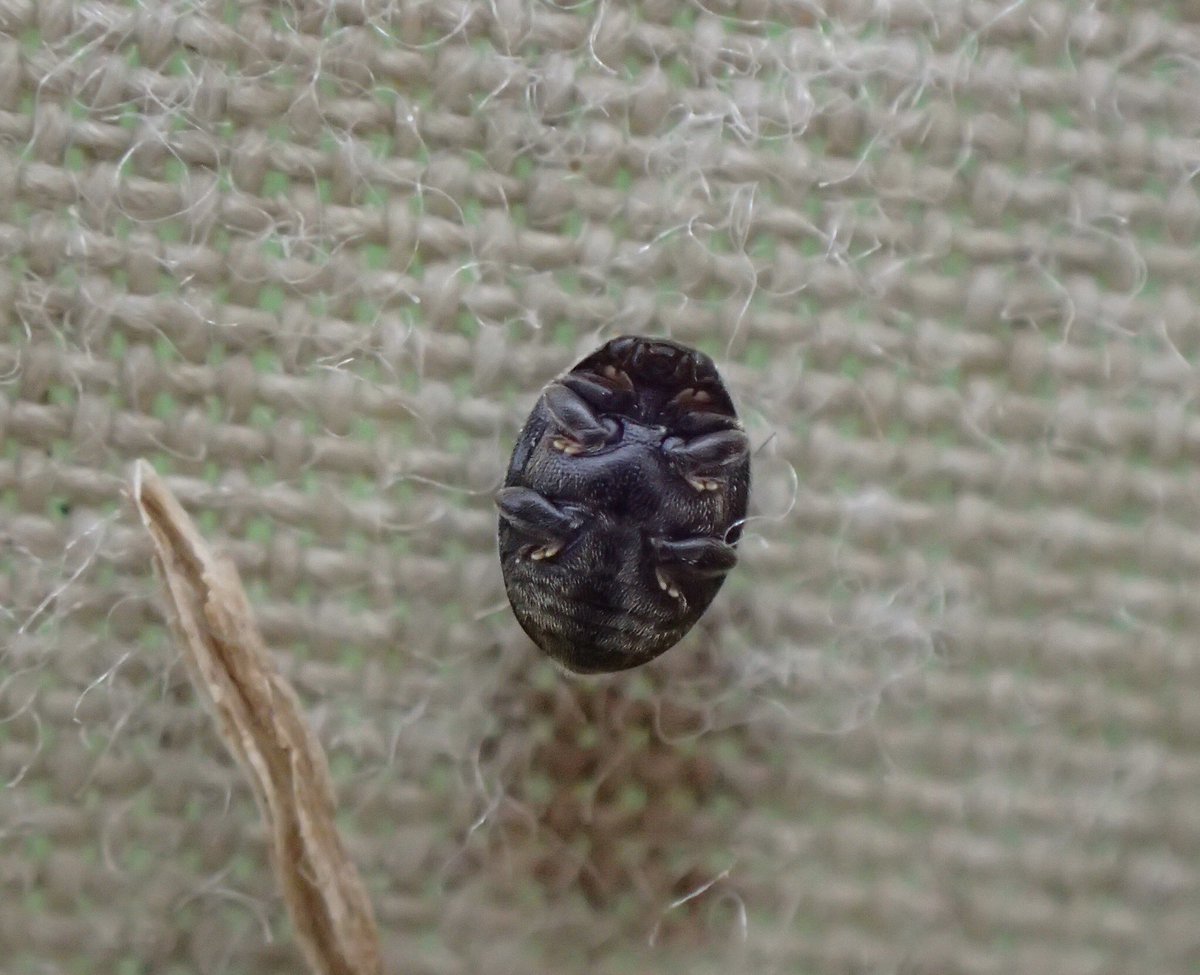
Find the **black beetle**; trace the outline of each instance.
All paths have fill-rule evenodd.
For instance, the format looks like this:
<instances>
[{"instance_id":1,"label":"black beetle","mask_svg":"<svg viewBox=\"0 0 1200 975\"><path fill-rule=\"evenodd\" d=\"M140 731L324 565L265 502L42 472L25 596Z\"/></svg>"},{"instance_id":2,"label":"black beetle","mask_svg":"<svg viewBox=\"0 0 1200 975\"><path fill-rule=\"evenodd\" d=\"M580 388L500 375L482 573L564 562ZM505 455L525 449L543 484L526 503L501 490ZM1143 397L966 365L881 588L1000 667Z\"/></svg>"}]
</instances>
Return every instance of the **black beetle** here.
<instances>
[{"instance_id":1,"label":"black beetle","mask_svg":"<svg viewBox=\"0 0 1200 975\"><path fill-rule=\"evenodd\" d=\"M667 340L624 335L611 340L544 388L516 442L503 488L497 493L499 552L508 599L522 628L544 652L570 670L582 673L616 672L644 664L676 644L707 609L734 563L750 490L749 443L713 361L701 352Z\"/></svg>"}]
</instances>

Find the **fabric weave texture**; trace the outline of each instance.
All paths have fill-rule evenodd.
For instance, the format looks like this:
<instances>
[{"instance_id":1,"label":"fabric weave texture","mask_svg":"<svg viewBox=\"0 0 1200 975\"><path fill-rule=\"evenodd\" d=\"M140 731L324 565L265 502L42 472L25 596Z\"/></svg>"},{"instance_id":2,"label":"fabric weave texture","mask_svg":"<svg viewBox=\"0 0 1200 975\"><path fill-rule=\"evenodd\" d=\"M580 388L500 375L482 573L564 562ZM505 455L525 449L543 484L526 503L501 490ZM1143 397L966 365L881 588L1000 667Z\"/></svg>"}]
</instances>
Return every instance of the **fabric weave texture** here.
<instances>
[{"instance_id":1,"label":"fabric weave texture","mask_svg":"<svg viewBox=\"0 0 1200 975\"><path fill-rule=\"evenodd\" d=\"M331 761L346 840L371 889L391 972L627 972L1194 975L1200 971L1200 425L1196 410L1200 356L1200 2L797 0L339 0L335 2L2 0L0 26L0 968L12 972L271 974L300 970L249 791L209 725L166 632L145 538L123 493L134 458L147 457L245 579L267 640L300 692ZM562 676L525 639L503 599L492 500L518 427L544 382L619 333L667 335L714 356L752 436L754 490L738 568L686 641L641 671L583 681Z\"/></svg>"}]
</instances>

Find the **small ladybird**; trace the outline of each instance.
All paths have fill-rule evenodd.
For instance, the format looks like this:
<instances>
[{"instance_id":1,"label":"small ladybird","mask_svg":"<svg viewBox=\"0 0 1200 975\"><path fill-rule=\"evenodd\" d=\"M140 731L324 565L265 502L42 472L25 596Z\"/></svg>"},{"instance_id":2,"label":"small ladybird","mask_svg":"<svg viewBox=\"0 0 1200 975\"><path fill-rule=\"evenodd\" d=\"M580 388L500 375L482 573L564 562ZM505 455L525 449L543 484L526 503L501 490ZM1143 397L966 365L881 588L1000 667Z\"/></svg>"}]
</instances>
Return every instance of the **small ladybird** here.
<instances>
[{"instance_id":1,"label":"small ladybird","mask_svg":"<svg viewBox=\"0 0 1200 975\"><path fill-rule=\"evenodd\" d=\"M543 651L568 669L582 673L616 672L644 664L677 643L707 609L733 565L750 490L749 443L713 361L701 352L667 340L624 335L611 340L545 387L517 439L503 488L497 493L499 552L508 599L522 628Z\"/></svg>"}]
</instances>

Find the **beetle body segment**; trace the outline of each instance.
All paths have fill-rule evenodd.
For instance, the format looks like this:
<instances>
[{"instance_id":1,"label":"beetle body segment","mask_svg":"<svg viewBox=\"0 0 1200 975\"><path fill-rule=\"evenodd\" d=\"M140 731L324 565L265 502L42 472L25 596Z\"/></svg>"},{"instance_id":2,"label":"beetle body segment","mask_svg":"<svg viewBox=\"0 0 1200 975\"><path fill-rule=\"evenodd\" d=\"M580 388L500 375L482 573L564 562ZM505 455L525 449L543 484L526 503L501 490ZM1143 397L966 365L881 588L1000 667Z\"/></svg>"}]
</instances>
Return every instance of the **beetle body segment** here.
<instances>
[{"instance_id":1,"label":"beetle body segment","mask_svg":"<svg viewBox=\"0 0 1200 975\"><path fill-rule=\"evenodd\" d=\"M698 351L668 340L623 336L606 343L544 389L518 437L503 488L498 494L500 560L509 601L522 628L543 651L570 670L587 674L618 671L644 664L677 643L705 612L736 560L735 550L747 506L750 479L748 442L713 361Z\"/></svg>"}]
</instances>

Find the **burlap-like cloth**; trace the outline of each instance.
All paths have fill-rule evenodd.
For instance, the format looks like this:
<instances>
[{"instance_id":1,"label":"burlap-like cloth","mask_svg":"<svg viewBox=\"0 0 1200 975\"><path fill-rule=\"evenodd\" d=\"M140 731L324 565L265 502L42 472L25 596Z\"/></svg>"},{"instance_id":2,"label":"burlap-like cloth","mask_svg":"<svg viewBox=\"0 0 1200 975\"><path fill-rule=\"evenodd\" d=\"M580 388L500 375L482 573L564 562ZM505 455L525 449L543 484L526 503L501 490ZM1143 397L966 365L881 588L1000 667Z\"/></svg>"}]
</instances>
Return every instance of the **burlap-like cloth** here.
<instances>
[{"instance_id":1,"label":"burlap-like cloth","mask_svg":"<svg viewBox=\"0 0 1200 975\"><path fill-rule=\"evenodd\" d=\"M246 579L265 631L330 753L348 845L366 873L394 973L1197 973L1200 961L1200 421L1195 410L1200 349L1200 3L709 0L218 2L5 0L0 5L0 965L8 973L296 973L301 963L280 907L250 794L208 724L165 629L144 538L121 492L133 458L147 455ZM707 618L686 641L644 671L586 682L561 677L521 634L502 597L491 502L516 431L543 381L620 331L670 335L716 356L753 434L755 491L741 561Z\"/></svg>"}]
</instances>

